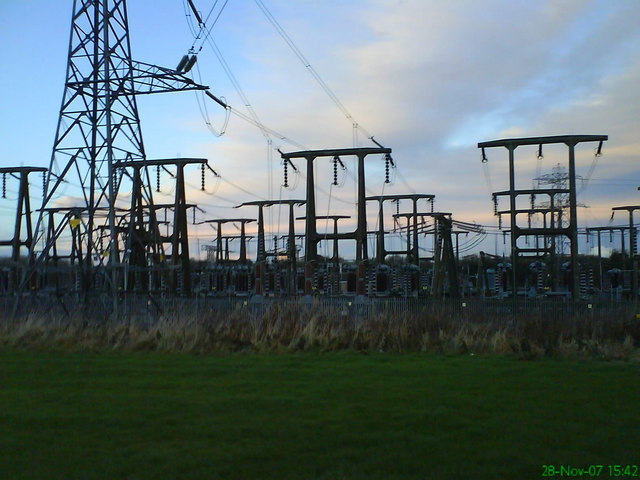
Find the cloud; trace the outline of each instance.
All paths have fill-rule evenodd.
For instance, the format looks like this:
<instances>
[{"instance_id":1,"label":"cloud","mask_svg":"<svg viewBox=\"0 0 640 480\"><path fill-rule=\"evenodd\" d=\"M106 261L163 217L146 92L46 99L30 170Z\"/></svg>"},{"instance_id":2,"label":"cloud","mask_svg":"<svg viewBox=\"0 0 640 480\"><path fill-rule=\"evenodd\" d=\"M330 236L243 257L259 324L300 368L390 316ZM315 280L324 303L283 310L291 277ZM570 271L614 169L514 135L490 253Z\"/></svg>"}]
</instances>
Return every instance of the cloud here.
<instances>
[{"instance_id":1,"label":"cloud","mask_svg":"<svg viewBox=\"0 0 640 480\"><path fill-rule=\"evenodd\" d=\"M359 142L366 143L366 131L393 148L401 178L384 188L386 193L413 191L436 194L438 206L467 220L492 221L489 191L504 188L506 162L495 152L489 166L482 166L475 143L493 138L581 133L603 133L612 135L594 173L595 178L617 177L634 172L631 160L637 154L638 60L637 5L632 2L479 2L471 1L439 2L409 1L327 2L319 12L310 1L295 5L275 3L271 9L305 56L363 128L359 133ZM234 25L231 38L216 37L256 111L267 125L310 148L345 147L353 144L353 127L263 18L254 11L247 22ZM269 160L267 145L257 129L234 117L224 138L196 137L180 151L202 151L227 179L260 197L304 194L303 189L280 191L282 171L277 153ZM207 74L203 57L204 78L216 78L214 92L224 92L233 106L242 109L242 102L222 75ZM519 167L524 178L518 179L525 189L538 172L534 154L525 153ZM373 162L367 167L369 188L380 193L384 179L382 166ZM608 194L599 190L595 179L585 191L604 213ZM240 201L250 199L246 193L222 182L219 194ZM562 153L547 149L542 173L565 159ZM329 166L319 166L318 185L328 191L330 184ZM590 149L579 156L580 173L585 174L593 161ZM332 190L332 197L353 203L352 192ZM289 151L298 149L274 138L274 145ZM325 209L330 197L321 193L318 200Z\"/></svg>"},{"instance_id":2,"label":"cloud","mask_svg":"<svg viewBox=\"0 0 640 480\"><path fill-rule=\"evenodd\" d=\"M500 152L492 150L488 165L482 165L476 143L494 138L567 134L606 134L610 137L580 198L591 208L580 210L580 217L591 224L608 221L612 205L637 204L639 142L640 80L640 6L636 0L579 0L557 1L459 0L446 2L418 0L291 1L277 0L265 2L312 66L359 124L358 131L327 95L253 3L230 2L212 33L253 108L266 125L309 148L352 147L355 133L359 144L368 144L367 133L393 149L398 168L394 184L384 184L384 162L373 158L367 165L367 186L373 193L435 193L437 209L453 212L458 219L493 224L490 192L506 187L506 161ZM223 177L214 196L199 191L199 171L189 172L190 200L204 204L210 217L236 215L231 204L256 198L305 196L302 175L297 188L281 189L282 171L279 157L257 128L232 115L226 135L216 138L204 127L193 93L142 97L139 102L148 158L207 157ZM191 43L183 28L169 31L155 27L182 15L178 7L153 7L152 17L145 17L145 6L135 1L130 10L135 57L172 66ZM319 210L354 214L353 181L350 175L343 188L331 188L332 170L329 163L318 163ZM244 103L206 43L198 59L200 80L244 114ZM52 94L48 81L20 100L23 111L37 111L34 136L49 128L51 138L56 125L42 126L42 118L55 118L62 84ZM533 147L518 152L519 183L526 188L535 176L566 160L562 149L545 148L545 159L538 163ZM587 176L593 163L593 144L579 149L578 174ZM20 54L20 42L8 40L17 46L6 64L32 59L34 44L47 49L48 43L36 42ZM210 101L209 116L214 128L222 124L224 113ZM291 151L299 148L274 137L272 146ZM22 141L20 154L29 157L30 142ZM375 223L375 208L370 208L371 222ZM271 222L283 216L273 213Z\"/></svg>"}]
</instances>

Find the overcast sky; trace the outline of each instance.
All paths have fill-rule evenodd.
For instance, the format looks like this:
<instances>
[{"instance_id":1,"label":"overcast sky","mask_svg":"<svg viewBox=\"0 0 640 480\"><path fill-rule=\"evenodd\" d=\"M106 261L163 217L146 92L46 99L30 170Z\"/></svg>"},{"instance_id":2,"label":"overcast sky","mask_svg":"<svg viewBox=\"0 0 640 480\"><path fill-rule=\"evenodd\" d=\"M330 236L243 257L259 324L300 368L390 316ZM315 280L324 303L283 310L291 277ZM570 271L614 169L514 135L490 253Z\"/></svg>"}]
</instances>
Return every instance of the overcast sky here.
<instances>
[{"instance_id":1,"label":"overcast sky","mask_svg":"<svg viewBox=\"0 0 640 480\"><path fill-rule=\"evenodd\" d=\"M612 206L639 204L640 165L640 2L636 0L465 1L397 0L263 0L302 53L360 126L354 134L353 122L346 118L274 29L253 0L229 0L212 30L212 37L256 113L265 125L308 149L335 147L372 146L368 134L392 149L397 168L389 185L384 184L384 162L377 157L367 163L367 187L370 194L435 193L437 210L451 212L460 220L495 226L490 191L506 189L506 149L487 150L489 163L482 165L476 143L499 138L571 134L604 134L610 137L594 167L594 143L578 146L577 173L586 179L580 190L580 226L608 225ZM49 165L64 82L72 2L59 0L0 0L0 123L1 165ZM282 189L282 170L277 152L270 156L265 138L257 128L232 114L224 136L216 137L206 127L194 92L140 97L139 106L148 158L206 157L223 178L207 184L208 195L193 188L187 195L205 209L199 219L242 216L255 217L253 209L232 210L232 205L257 198L304 198L304 169L289 176L294 188ZM194 42L181 0L130 0L128 4L133 57L142 61L174 68ZM340 174L341 187L333 187L329 160L318 163L318 213L354 213L353 161L346 161L349 172ZM208 42L203 44L195 74L212 92L246 115L244 104ZM547 173L558 163L566 166L566 149L548 148L539 162L534 147L517 149L518 188L529 188L535 176ZM207 103L211 127L221 129L226 113L213 102ZM14 212L11 193L18 187L9 185L9 198L0 202L0 213ZM205 17L215 1L193 0ZM272 146L287 151L300 149L274 137ZM269 220L286 225L286 214L275 209ZM194 167L189 183L199 187L199 173ZM201 227L197 234L206 242L210 233ZM170 193L170 179L163 179L163 192ZM208 23L220 12L221 0ZM371 219L375 224L375 207L371 204ZM614 223L627 222L622 215Z\"/></svg>"}]
</instances>

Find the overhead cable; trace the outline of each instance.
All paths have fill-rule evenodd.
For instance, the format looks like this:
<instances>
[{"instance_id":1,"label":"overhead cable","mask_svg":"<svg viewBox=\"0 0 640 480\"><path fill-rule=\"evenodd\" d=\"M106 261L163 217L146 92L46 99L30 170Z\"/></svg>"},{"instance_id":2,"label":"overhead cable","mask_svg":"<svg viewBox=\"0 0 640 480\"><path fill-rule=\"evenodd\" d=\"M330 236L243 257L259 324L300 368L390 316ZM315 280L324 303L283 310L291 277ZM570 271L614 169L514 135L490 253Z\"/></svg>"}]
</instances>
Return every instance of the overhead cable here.
<instances>
[{"instance_id":1,"label":"overhead cable","mask_svg":"<svg viewBox=\"0 0 640 480\"><path fill-rule=\"evenodd\" d=\"M262 0L254 0L267 19L272 25L303 65L334 103L351 123L355 130L360 129L369 138L373 137L365 128L361 126L319 74L303 54L266 6ZM357 132L354 131L354 142L357 137Z\"/></svg>"}]
</instances>

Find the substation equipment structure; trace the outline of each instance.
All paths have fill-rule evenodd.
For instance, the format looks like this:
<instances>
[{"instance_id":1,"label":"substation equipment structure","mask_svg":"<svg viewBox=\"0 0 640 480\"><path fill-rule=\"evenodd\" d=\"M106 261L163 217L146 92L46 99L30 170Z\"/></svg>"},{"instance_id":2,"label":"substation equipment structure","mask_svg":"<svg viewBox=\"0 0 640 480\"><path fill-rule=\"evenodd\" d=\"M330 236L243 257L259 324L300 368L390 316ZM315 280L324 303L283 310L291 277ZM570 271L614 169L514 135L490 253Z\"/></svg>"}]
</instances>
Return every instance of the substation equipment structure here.
<instances>
[{"instance_id":1,"label":"substation equipment structure","mask_svg":"<svg viewBox=\"0 0 640 480\"><path fill-rule=\"evenodd\" d=\"M581 272L578 257L578 239L577 198L575 148L579 144L587 142L598 142L597 156L601 151L603 142L609 138L605 135L565 135L553 136L503 139L478 143L478 148L482 149L482 161L487 163L486 148L505 147L508 152L509 190L493 192L494 212L500 220L500 228L502 228L502 216L509 216L509 227L507 231L510 239L511 255L511 264L504 266L503 278L509 282L509 289L514 299L520 294L527 295L527 291L518 292L519 284L519 271L522 267L522 259L530 260L529 267L537 278L532 288L543 289L542 274L548 269L551 279L551 293L557 292L561 283L565 284L564 294L570 294L576 301L581 293L585 293L585 272ZM568 149L567 173L568 181L568 188L550 188L518 189L516 185L515 152L518 147L534 145L538 147L538 158L542 158L543 145L564 144ZM564 282L561 281L558 246L563 239L567 239L569 247L568 261L563 264ZM508 197L509 205L508 209L500 210L497 205L500 197ZM536 197L545 196L548 201L541 204L536 204ZM532 226L532 220L536 221L543 226ZM527 203L530 208L522 208L522 203ZM559 200L568 197L568 203ZM526 225L521 219L526 216Z\"/></svg>"},{"instance_id":2,"label":"substation equipment structure","mask_svg":"<svg viewBox=\"0 0 640 480\"><path fill-rule=\"evenodd\" d=\"M286 169L299 160L306 162L306 194L304 199L251 201L238 206L258 208L257 219L244 217L204 220L217 228L214 246L208 246L208 263L195 269L189 253L188 212L199 208L188 201L184 170L193 167L201 169L203 191L206 172L217 175L205 158L146 158L137 100L140 95L200 90L225 109L229 106L186 75L198 60L190 51L173 69L132 59L126 0L74 0L64 90L49 167L11 167L2 169L4 194L7 178L17 178L20 185L13 238L0 241L0 246L11 247L11 262L2 271L0 288L17 296L49 294L58 298L73 293L79 300L102 298L117 316L120 298L129 294L189 296L193 294L275 296L352 295L459 296L454 236L452 214L433 211L434 194L365 196L365 164L371 155L382 155L386 163L387 184L392 150L381 145L368 147L280 152ZM336 169L341 157L356 157L356 225L354 231L340 232L337 224L348 216L316 213L314 163L319 158L332 158ZM289 228L283 248L266 249L264 210L281 204L289 208ZM395 211L394 222L405 222L406 249L390 250L385 247L384 203L407 201L413 205L409 212ZM160 191L160 173L164 171L172 176L174 196L173 203L155 203L153 185ZM29 175L43 174L42 204L34 211L29 196ZM367 202L378 202L379 214L378 229L372 233L367 230ZM254 236L246 232L247 225L257 221L257 254L254 262L247 257L247 244ZM343 262L337 246L344 241L355 241L355 263ZM433 235L433 257L422 257L418 238ZM317 251L321 241L333 242L332 258L322 258ZM240 235L222 235L224 224L240 224ZM316 224L322 220L334 222L332 231L320 233ZM230 260L230 242L240 242L238 260ZM368 246L368 235L376 236L376 255L371 258ZM295 232L295 218L305 218L304 234ZM403 265L390 265L389 256L405 256ZM423 199L431 204L429 211L421 211L417 205ZM295 216L298 208L304 208L304 217Z\"/></svg>"},{"instance_id":3,"label":"substation equipment structure","mask_svg":"<svg viewBox=\"0 0 640 480\"><path fill-rule=\"evenodd\" d=\"M623 270L615 268L608 271L608 275L611 289L615 290L616 294L627 293L636 303L639 297L638 286L638 269L639 265L638 250L638 236L637 227L635 227L634 214L636 210L640 210L640 206L636 205L628 205L626 206L618 206L612 208L612 219L616 212L627 212L628 218L628 225L625 227L617 227L621 234L621 252L625 269ZM600 234L605 227L601 227L598 231L598 255L600 261L601 259L601 239ZM628 251L625 249L624 238L625 229L628 233L629 243Z\"/></svg>"}]
</instances>

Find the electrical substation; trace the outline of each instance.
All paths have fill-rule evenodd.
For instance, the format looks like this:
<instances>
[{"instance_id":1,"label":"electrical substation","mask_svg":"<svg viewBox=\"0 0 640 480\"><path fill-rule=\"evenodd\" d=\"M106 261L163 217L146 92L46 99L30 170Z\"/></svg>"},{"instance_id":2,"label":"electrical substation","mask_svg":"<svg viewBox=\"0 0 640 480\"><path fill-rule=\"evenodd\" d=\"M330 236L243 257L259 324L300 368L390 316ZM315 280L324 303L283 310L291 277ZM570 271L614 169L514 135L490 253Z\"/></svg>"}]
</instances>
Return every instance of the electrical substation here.
<instances>
[{"instance_id":1,"label":"electrical substation","mask_svg":"<svg viewBox=\"0 0 640 480\"><path fill-rule=\"evenodd\" d=\"M456 219L455 212L439 211L428 185L416 192L372 195L367 191L367 165L384 165L384 177L374 181L389 183L393 170L402 166L391 150L370 137L373 145L279 152L283 173L282 188L288 188L290 172L300 175L305 185L305 198L260 198L236 204L238 215L217 217L192 199L192 187L185 179L188 172L199 171L201 191L219 179L215 164L206 158L146 158L137 103L137 96L200 90L213 108L233 110L222 97L189 75L199 57L191 50L170 69L133 59L125 0L75 0L62 104L49 167L11 166L0 168L4 202L8 186L18 190L12 238L0 240L6 254L0 274L0 292L19 310L40 301L50 305L99 301L106 316L121 316L130 300L155 305L164 298L231 299L257 303L283 298L304 302L321 297L363 303L397 298L435 300L476 297L488 301L512 300L577 302L583 300L637 298L638 289L637 233L633 214L640 206L615 206L612 211L627 214L624 224L579 228L575 150L585 143L595 147L599 158L608 135L566 135L503 139L479 142L482 164L488 164L488 156L506 150L509 170L507 189L491 192L499 231L492 232L508 245L508 256L479 252L471 259L461 257L460 239L465 242L464 255L485 238L489 227ZM338 177L353 163L355 216L317 210L315 172L321 168L333 173L333 186L339 186ZM567 147L567 161L553 178L540 176L536 186L523 188L514 166L516 154L527 148L537 148L538 159L550 144ZM622 264L615 268L603 268L602 235L621 240ZM211 238L199 247L206 257L197 262L190 236L196 224L208 229ZM268 220L271 209L285 211L286 231L274 231ZM597 246L598 257L579 255L579 238ZM173 193L173 202L157 203L161 180ZM200 29L208 28L192 0L187 3ZM33 190L42 188L42 202L34 205ZM77 186L78 196L69 195L69 185ZM447 206L447 198L438 198L438 205ZM353 259L346 258L345 252L354 252Z\"/></svg>"}]
</instances>

